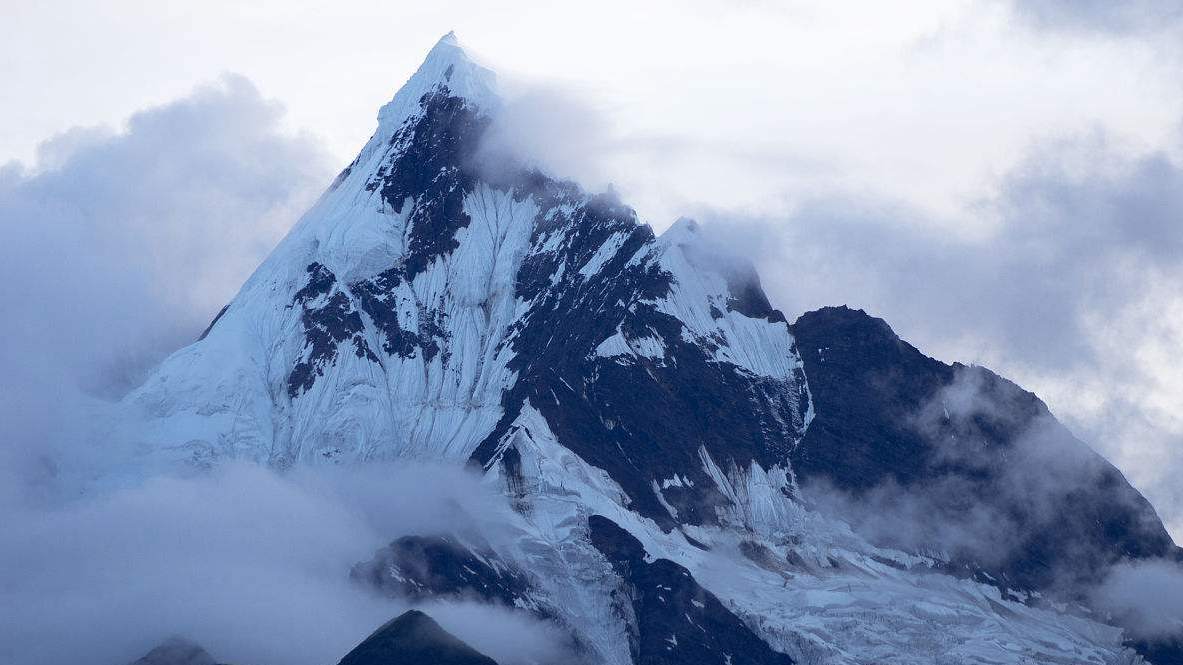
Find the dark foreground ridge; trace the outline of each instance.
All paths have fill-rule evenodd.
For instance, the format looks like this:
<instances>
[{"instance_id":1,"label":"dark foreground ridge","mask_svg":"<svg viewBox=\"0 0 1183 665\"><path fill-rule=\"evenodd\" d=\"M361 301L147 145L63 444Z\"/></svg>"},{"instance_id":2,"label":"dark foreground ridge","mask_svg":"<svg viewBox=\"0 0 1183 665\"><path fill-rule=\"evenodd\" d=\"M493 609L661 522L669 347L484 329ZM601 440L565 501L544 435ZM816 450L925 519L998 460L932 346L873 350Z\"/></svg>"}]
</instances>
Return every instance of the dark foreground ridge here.
<instances>
[{"instance_id":1,"label":"dark foreground ridge","mask_svg":"<svg viewBox=\"0 0 1183 665\"><path fill-rule=\"evenodd\" d=\"M497 665L494 660L482 654L446 631L425 613L417 610L410 610L382 626L345 656L338 665Z\"/></svg>"},{"instance_id":2,"label":"dark foreground ridge","mask_svg":"<svg viewBox=\"0 0 1183 665\"><path fill-rule=\"evenodd\" d=\"M194 643L179 637L174 637L166 640L130 665L218 665L214 658L202 647Z\"/></svg>"},{"instance_id":3,"label":"dark foreground ridge","mask_svg":"<svg viewBox=\"0 0 1183 665\"><path fill-rule=\"evenodd\" d=\"M340 661L338 665L497 665L496 661L482 654L446 631L425 613L417 610L410 610L385 624L359 644ZM186 639L170 638L130 665L220 665L204 648Z\"/></svg>"}]
</instances>

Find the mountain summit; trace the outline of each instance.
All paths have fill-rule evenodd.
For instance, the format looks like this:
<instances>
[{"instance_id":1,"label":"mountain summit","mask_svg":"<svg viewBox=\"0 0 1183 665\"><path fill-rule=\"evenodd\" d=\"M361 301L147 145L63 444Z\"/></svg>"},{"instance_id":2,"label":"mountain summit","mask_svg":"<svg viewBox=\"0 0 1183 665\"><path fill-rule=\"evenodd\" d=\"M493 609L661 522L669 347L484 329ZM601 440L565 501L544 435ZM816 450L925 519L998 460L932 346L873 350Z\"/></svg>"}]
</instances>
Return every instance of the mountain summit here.
<instances>
[{"instance_id":1,"label":"mountain summit","mask_svg":"<svg viewBox=\"0 0 1183 665\"><path fill-rule=\"evenodd\" d=\"M494 111L500 104L495 74L472 59L459 42L454 33L449 32L437 42L413 76L399 89L392 100L381 108L378 115L379 130L375 137L384 135L387 139L390 133L382 130L397 130L406 120L420 109L419 102L423 96L446 86L449 96L465 100L467 105L481 109L486 113Z\"/></svg>"},{"instance_id":2,"label":"mountain summit","mask_svg":"<svg viewBox=\"0 0 1183 665\"><path fill-rule=\"evenodd\" d=\"M397 548L379 560L401 561L411 551L447 552L445 559L401 567L398 583L384 581L385 567L367 576L386 589L441 596L472 586L468 598L513 598L515 606L567 631L581 658L594 663L817 663L1134 662L1120 632L1083 606L1047 603L1061 571L1081 571L1084 585L1122 558L1170 558L1176 551L1149 505L1102 459L1090 461L1089 474L1059 477L1054 509L1085 511L1041 539L1056 515L1020 510L1021 543L997 542L998 557L936 535L883 541L859 529L854 517L825 511L804 481L824 481L855 496L890 482L911 490L989 475L974 491L1015 493L988 505L1008 515L1041 479L1017 472L1030 459L1068 470L1093 453L1069 436L1056 438L1056 458L1007 455L1028 445L1033 425L1055 422L1037 400L1000 379L977 384L999 399L991 417L948 410L922 428L968 374L923 357L881 322L847 309L808 315L792 326L769 302L751 265L716 256L693 221L683 220L659 237L613 194L592 194L551 174L507 165L494 173L475 159L490 123L502 109L493 72L471 61L451 33L437 43L420 68L379 113L376 133L193 345L174 353L124 402L124 439L135 445L137 474L244 459L272 466L426 460L468 466L509 497L515 543L466 543L467 536ZM949 510L930 516L965 531L974 510ZM950 463L951 440L990 452Z\"/></svg>"},{"instance_id":3,"label":"mountain summit","mask_svg":"<svg viewBox=\"0 0 1183 665\"><path fill-rule=\"evenodd\" d=\"M165 464L245 457L280 467L315 461L357 461L411 457L470 462L520 485L523 460L539 454L535 420L584 461L607 472L628 496L628 506L664 525L773 518L768 515L720 515L715 509L749 491L747 476L756 463L760 491L789 492L784 458L810 417L808 393L787 324L756 287L712 266L689 231L661 240L613 195L595 195L536 171L498 172L493 185L473 160L497 102L492 74L469 60L450 35L439 42L410 81L379 114L379 130L316 206L302 219L196 344L174 355L130 400L150 416L147 431Z\"/></svg>"}]
</instances>

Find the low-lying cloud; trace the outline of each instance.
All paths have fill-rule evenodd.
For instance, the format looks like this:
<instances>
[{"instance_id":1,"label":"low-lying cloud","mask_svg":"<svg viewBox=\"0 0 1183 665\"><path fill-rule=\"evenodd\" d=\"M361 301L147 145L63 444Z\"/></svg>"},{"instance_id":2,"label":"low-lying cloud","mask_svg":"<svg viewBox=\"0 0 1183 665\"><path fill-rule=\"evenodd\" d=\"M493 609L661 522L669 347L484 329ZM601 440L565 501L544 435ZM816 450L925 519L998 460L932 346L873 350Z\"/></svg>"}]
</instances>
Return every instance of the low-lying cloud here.
<instances>
[{"instance_id":1,"label":"low-lying cloud","mask_svg":"<svg viewBox=\"0 0 1183 665\"><path fill-rule=\"evenodd\" d=\"M1092 594L1093 604L1130 629L1133 638L1154 641L1183 635L1183 567L1173 561L1151 560L1119 564L1113 567L1104 581Z\"/></svg>"},{"instance_id":2,"label":"low-lying cloud","mask_svg":"<svg viewBox=\"0 0 1183 665\"><path fill-rule=\"evenodd\" d=\"M13 310L7 318L9 332L21 340L3 350L5 367L23 369L22 374L42 374L51 361L59 372L85 377L96 390L120 390L145 363L195 337L329 180L329 157L315 139L282 130L283 108L263 98L246 78L228 76L182 99L132 115L123 130L101 127L75 128L43 143L33 168L12 162L0 169L0 225L5 239L0 275Z\"/></svg>"},{"instance_id":3,"label":"low-lying cloud","mask_svg":"<svg viewBox=\"0 0 1183 665\"><path fill-rule=\"evenodd\" d=\"M202 645L219 660L252 665L321 665L334 662L380 625L408 608L405 603L383 598L349 581L349 568L400 535L437 533L467 525L497 543L503 498L460 469L415 465L307 469L287 475L250 464L230 464L198 478L152 478L139 487L54 508L0 505L5 517L0 543L0 658L5 663L70 664L86 653L88 663L119 665L132 661L169 636L180 635ZM456 635L508 664L562 654L561 635L525 614L487 605L434 603L423 608Z\"/></svg>"},{"instance_id":4,"label":"low-lying cloud","mask_svg":"<svg viewBox=\"0 0 1183 665\"><path fill-rule=\"evenodd\" d=\"M5 343L0 349L0 395L0 478L9 494L52 475L55 455L69 455L87 425L83 405L89 400L115 398L139 381L149 366L196 337L330 178L328 158L315 139L282 130L283 108L265 98L242 77L228 76L181 99L134 114L124 128L90 127L73 129L42 143L35 166L10 163L0 168L0 279L5 297Z\"/></svg>"},{"instance_id":5,"label":"low-lying cloud","mask_svg":"<svg viewBox=\"0 0 1183 665\"><path fill-rule=\"evenodd\" d=\"M824 514L839 517L872 543L960 563L979 564L1005 584L1021 588L1033 585L1056 598L1087 603L1101 618L1125 629L1129 637L1150 642L1177 640L1183 630L1183 564L1168 547L1153 514L1138 495L1122 487L1123 482L1099 456L1078 441L1049 414L1039 409L1015 386L975 367L959 368L952 383L936 393L907 420L906 426L922 437L929 447L922 476L905 484L892 477L858 493L841 490L823 479L810 481L802 487L806 499ZM1167 558L1131 560L1127 556L1162 556Z\"/></svg>"}]
</instances>

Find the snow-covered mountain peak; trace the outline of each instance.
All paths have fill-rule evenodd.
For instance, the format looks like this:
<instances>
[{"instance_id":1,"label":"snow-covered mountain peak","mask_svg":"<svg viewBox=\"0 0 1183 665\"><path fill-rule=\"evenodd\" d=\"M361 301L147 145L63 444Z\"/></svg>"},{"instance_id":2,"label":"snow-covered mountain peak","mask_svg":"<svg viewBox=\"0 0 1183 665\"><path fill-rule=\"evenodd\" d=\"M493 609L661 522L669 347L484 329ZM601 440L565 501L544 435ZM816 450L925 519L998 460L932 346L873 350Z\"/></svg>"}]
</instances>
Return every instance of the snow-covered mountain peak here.
<instances>
[{"instance_id":1,"label":"snow-covered mountain peak","mask_svg":"<svg viewBox=\"0 0 1183 665\"><path fill-rule=\"evenodd\" d=\"M449 32L441 38L429 52L417 71L398 91L390 102L381 107L378 116L380 126L379 134L392 133L409 117L418 110L420 101L423 96L441 87L446 87L450 96L462 98L469 104L487 113L493 112L500 105L496 77L493 71L476 62L464 48L453 32Z\"/></svg>"},{"instance_id":2,"label":"snow-covered mountain peak","mask_svg":"<svg viewBox=\"0 0 1183 665\"><path fill-rule=\"evenodd\" d=\"M522 538L496 554L533 575L500 577L516 607L555 608L549 617L572 629L591 663L728 665L736 663L847 665L870 663L1079 662L1131 665L1116 629L1022 602L1036 583L1008 592L1013 579L1039 581L1056 556L1089 547L1101 564L1133 552L1148 558L1174 551L1165 531L1127 528L1154 511L1140 508L1116 472L1100 467L1099 482L1071 488L1053 528L1033 516L1022 526L1038 536L1004 568L986 570L974 560L946 560L874 546L809 507L807 479L858 490L862 481L924 484L934 477L938 449L910 423L957 379L960 369L928 359L864 313L841 309L806 315L791 326L767 299L753 265L710 229L681 218L659 237L613 194L590 194L574 184L513 163L495 169L477 157L499 104L495 74L471 59L450 32L381 112L376 134L194 344L171 355L124 403L119 437L132 449L132 463L112 455L113 474L210 467L221 460L245 459L276 467L417 459L475 468L512 500L508 521ZM960 440L990 440L997 483L972 486L986 497L1021 481L1030 497L1030 476L1014 474L1008 455L1028 428L939 424ZM1041 404L1001 389L1000 412L1050 418ZM458 581L480 575L466 559ZM996 502L1009 516L1015 505Z\"/></svg>"}]
</instances>

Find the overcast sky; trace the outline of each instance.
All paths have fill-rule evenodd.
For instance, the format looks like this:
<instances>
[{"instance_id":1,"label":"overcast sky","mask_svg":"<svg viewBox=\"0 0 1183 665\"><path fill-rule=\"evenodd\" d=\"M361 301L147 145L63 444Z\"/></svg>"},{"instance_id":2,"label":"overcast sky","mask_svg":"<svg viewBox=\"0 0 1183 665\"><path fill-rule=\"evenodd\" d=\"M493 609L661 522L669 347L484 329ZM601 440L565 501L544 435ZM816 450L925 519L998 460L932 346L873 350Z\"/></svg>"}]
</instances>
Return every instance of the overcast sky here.
<instances>
[{"instance_id":1,"label":"overcast sky","mask_svg":"<svg viewBox=\"0 0 1183 665\"><path fill-rule=\"evenodd\" d=\"M822 304L850 303L887 319L901 334L934 356L988 365L1038 392L1067 424L1113 461L1154 501L1178 540L1183 536L1183 416L1183 293L1183 14L1177 1L909 2L582 3L341 3L331 11L312 1L205 2L198 12L171 2L0 2L0 165L0 209L14 227L49 201L85 208L90 232L104 236L106 259L90 261L97 271L117 271L132 251L153 255L110 284L151 280L169 289L150 310L206 321L297 213L370 136L377 112L442 34L453 29L468 48L498 71L523 112L523 141L547 167L597 188L610 182L660 231L683 213L701 217L755 256L772 299L791 317ZM61 236L25 238L23 266L38 265L31 251L48 243L56 248L47 269L70 262ZM144 191L119 185L153 177L157 216L128 223L126 210L144 208ZM107 290L91 285L84 300L67 283L54 292L96 308ZM158 264L179 262L200 279L171 280ZM82 176L106 194L100 201L70 186ZM147 242L139 236L163 217L165 230ZM213 238L232 244L223 255Z\"/></svg>"}]
</instances>

